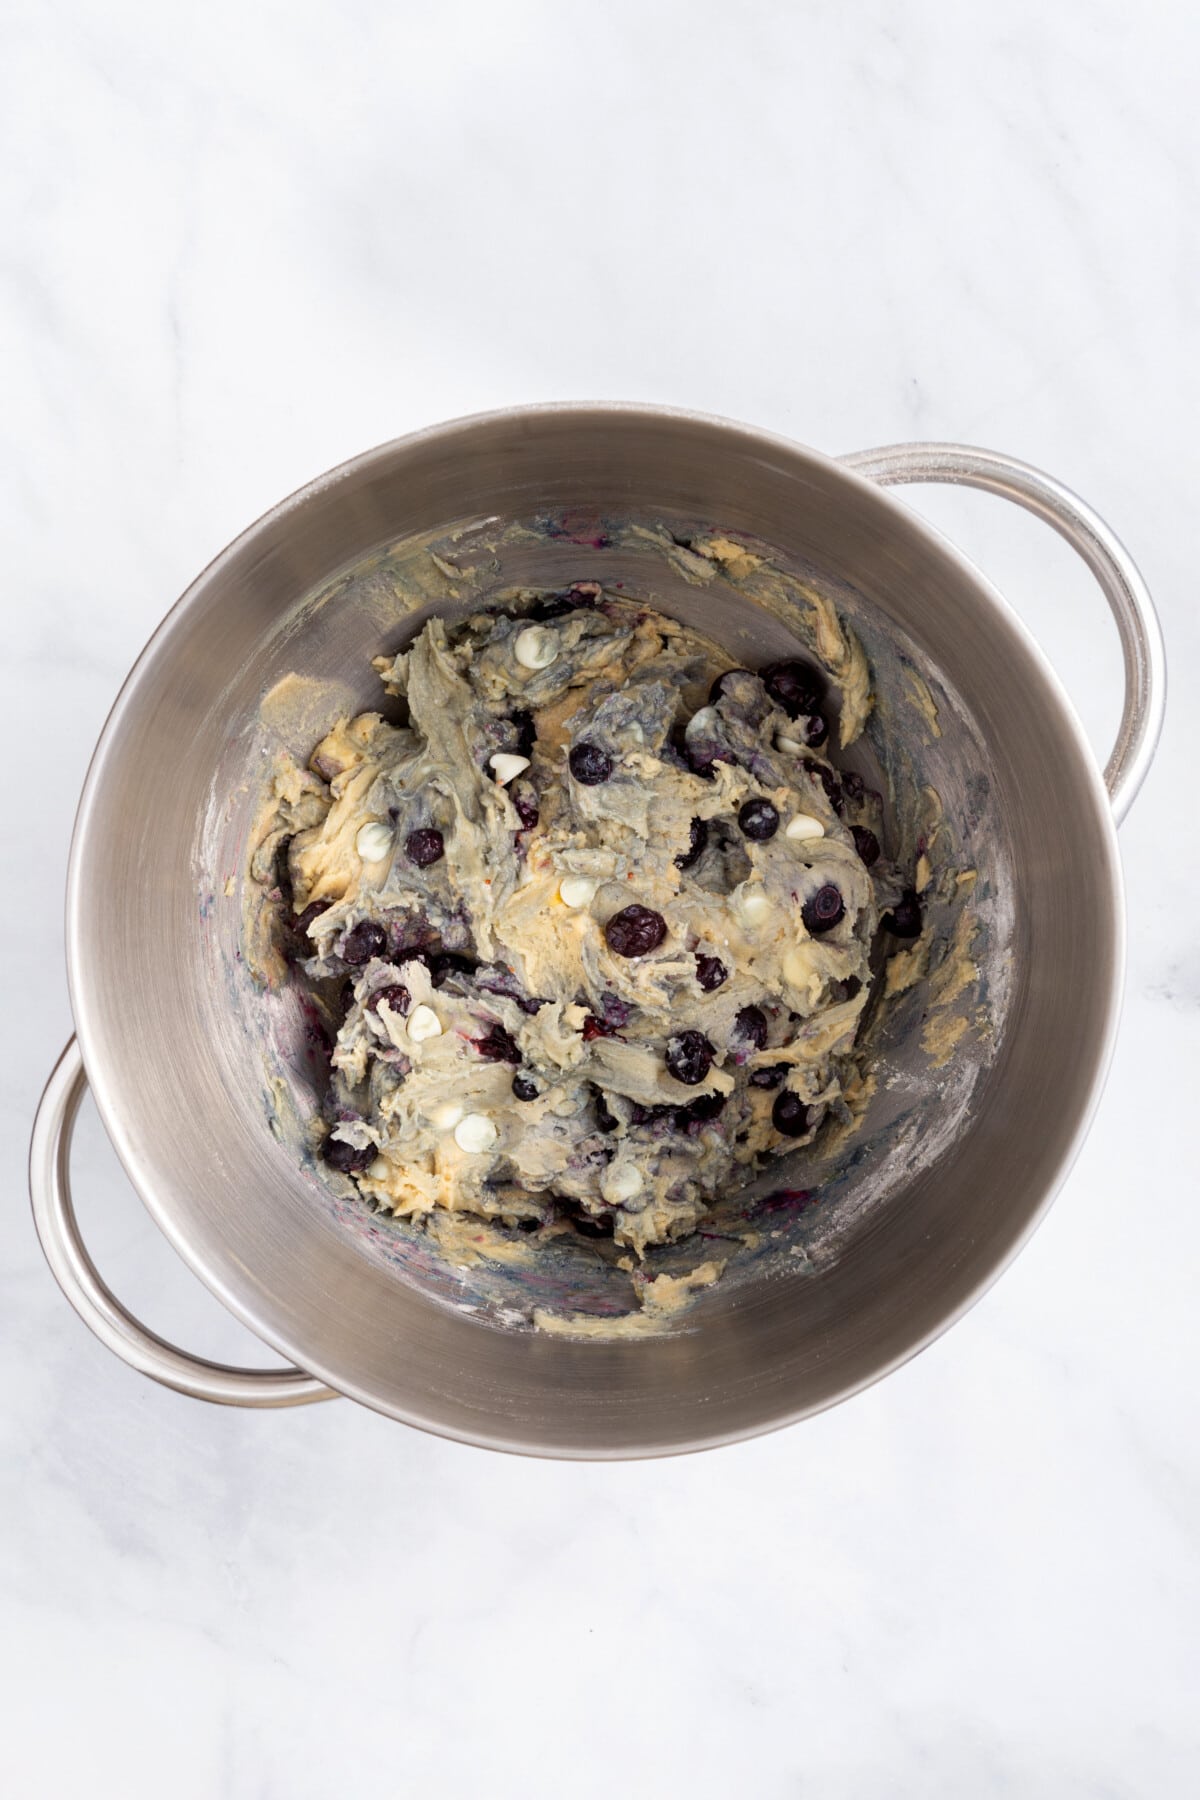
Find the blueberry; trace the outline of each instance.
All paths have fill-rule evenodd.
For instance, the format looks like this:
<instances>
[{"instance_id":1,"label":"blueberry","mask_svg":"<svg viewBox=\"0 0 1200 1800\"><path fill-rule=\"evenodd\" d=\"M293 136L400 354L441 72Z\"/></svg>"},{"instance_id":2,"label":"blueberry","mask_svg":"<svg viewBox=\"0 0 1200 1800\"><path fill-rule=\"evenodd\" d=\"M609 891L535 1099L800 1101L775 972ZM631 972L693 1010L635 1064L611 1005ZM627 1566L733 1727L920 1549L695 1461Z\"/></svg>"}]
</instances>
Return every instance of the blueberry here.
<instances>
[{"instance_id":1,"label":"blueberry","mask_svg":"<svg viewBox=\"0 0 1200 1800\"><path fill-rule=\"evenodd\" d=\"M769 665L761 671L761 678L770 695L793 720L802 714L812 714L817 712L824 694L824 682L818 673L809 666L798 661L781 661Z\"/></svg>"},{"instance_id":2,"label":"blueberry","mask_svg":"<svg viewBox=\"0 0 1200 1800\"><path fill-rule=\"evenodd\" d=\"M775 1099L772 1111L772 1121L774 1128L784 1136L797 1137L806 1135L811 1126L811 1109L792 1091L786 1090Z\"/></svg>"},{"instance_id":3,"label":"blueberry","mask_svg":"<svg viewBox=\"0 0 1200 1800\"><path fill-rule=\"evenodd\" d=\"M682 748L682 754L689 769L700 778L709 781L714 779L712 766L714 762L731 760L728 756L694 747L685 743Z\"/></svg>"},{"instance_id":4,"label":"blueberry","mask_svg":"<svg viewBox=\"0 0 1200 1800\"><path fill-rule=\"evenodd\" d=\"M665 1056L666 1065L670 1074L684 1085L695 1086L706 1078L716 1052L710 1041L699 1030L688 1030L674 1035L668 1040Z\"/></svg>"},{"instance_id":5,"label":"blueberry","mask_svg":"<svg viewBox=\"0 0 1200 1800\"><path fill-rule=\"evenodd\" d=\"M373 957L380 956L387 946L387 932L383 925L374 920L363 919L343 937L340 949L341 959L354 966L365 964Z\"/></svg>"},{"instance_id":6,"label":"blueberry","mask_svg":"<svg viewBox=\"0 0 1200 1800\"><path fill-rule=\"evenodd\" d=\"M599 1012L589 1012L582 1026L583 1041L589 1042L599 1037L613 1037L627 1024L633 1009L614 994L606 992L601 999Z\"/></svg>"},{"instance_id":7,"label":"blueberry","mask_svg":"<svg viewBox=\"0 0 1200 1800\"><path fill-rule=\"evenodd\" d=\"M521 1053L510 1033L499 1024L492 1026L484 1037L473 1040L476 1051L486 1061L518 1064L522 1061Z\"/></svg>"},{"instance_id":8,"label":"blueberry","mask_svg":"<svg viewBox=\"0 0 1200 1800\"><path fill-rule=\"evenodd\" d=\"M786 1062L755 1069L749 1076L750 1085L763 1089L774 1089L781 1085L789 1070L789 1066Z\"/></svg>"},{"instance_id":9,"label":"blueberry","mask_svg":"<svg viewBox=\"0 0 1200 1800\"><path fill-rule=\"evenodd\" d=\"M844 916L844 903L839 889L830 882L819 887L802 905L801 916L807 931L814 936L822 934L833 928Z\"/></svg>"},{"instance_id":10,"label":"blueberry","mask_svg":"<svg viewBox=\"0 0 1200 1800\"><path fill-rule=\"evenodd\" d=\"M909 889L904 892L900 901L882 920L883 927L899 938L917 938L922 930L922 915L920 899L914 890Z\"/></svg>"},{"instance_id":11,"label":"blueberry","mask_svg":"<svg viewBox=\"0 0 1200 1800\"><path fill-rule=\"evenodd\" d=\"M502 964L484 963L473 970L474 985L482 992L496 994L512 999L523 1012L531 1016L536 1014L542 1006L549 1003L546 999L531 997L521 988L512 969ZM458 960L469 966L469 961L465 957Z\"/></svg>"},{"instance_id":12,"label":"blueberry","mask_svg":"<svg viewBox=\"0 0 1200 1800\"><path fill-rule=\"evenodd\" d=\"M717 956L698 954L696 958L696 977L698 984L704 992L713 992L728 979L728 969Z\"/></svg>"},{"instance_id":13,"label":"blueberry","mask_svg":"<svg viewBox=\"0 0 1200 1800\"><path fill-rule=\"evenodd\" d=\"M851 976L831 984L830 993L831 1000L835 1003L843 1003L855 998L862 989L862 982L857 976Z\"/></svg>"},{"instance_id":14,"label":"blueberry","mask_svg":"<svg viewBox=\"0 0 1200 1800\"><path fill-rule=\"evenodd\" d=\"M675 856L674 861L676 867L682 870L692 867L699 859L707 845L709 834L709 826L706 820L696 817L691 820L688 849Z\"/></svg>"},{"instance_id":15,"label":"blueberry","mask_svg":"<svg viewBox=\"0 0 1200 1800\"><path fill-rule=\"evenodd\" d=\"M865 783L862 776L855 771L850 770L842 772L841 783L845 797L855 804L860 803L865 795Z\"/></svg>"},{"instance_id":16,"label":"blueberry","mask_svg":"<svg viewBox=\"0 0 1200 1800\"><path fill-rule=\"evenodd\" d=\"M440 860L444 854L444 838L441 832L433 828L422 828L409 833L405 843L405 852L409 860L419 867L428 867Z\"/></svg>"},{"instance_id":17,"label":"blueberry","mask_svg":"<svg viewBox=\"0 0 1200 1800\"><path fill-rule=\"evenodd\" d=\"M824 764L813 758L805 758L802 767L820 783L831 806L840 815L843 808L842 792L834 771Z\"/></svg>"},{"instance_id":18,"label":"blueberry","mask_svg":"<svg viewBox=\"0 0 1200 1800\"><path fill-rule=\"evenodd\" d=\"M625 958L636 958L647 954L659 947L666 937L666 922L660 913L635 903L623 908L608 921L605 930L606 941L612 952Z\"/></svg>"},{"instance_id":19,"label":"blueberry","mask_svg":"<svg viewBox=\"0 0 1200 1800\"><path fill-rule=\"evenodd\" d=\"M408 988L400 984L393 984L381 988L372 994L366 1003L366 1011L375 1012L382 1003L386 1003L391 1011L406 1015L411 1005L411 996Z\"/></svg>"},{"instance_id":20,"label":"blueberry","mask_svg":"<svg viewBox=\"0 0 1200 1800\"><path fill-rule=\"evenodd\" d=\"M583 785L594 786L607 782L612 775L614 766L612 757L598 745L587 741L583 741L574 745L569 753L568 762L572 776Z\"/></svg>"},{"instance_id":21,"label":"blueberry","mask_svg":"<svg viewBox=\"0 0 1200 1800\"><path fill-rule=\"evenodd\" d=\"M851 828L851 833L857 853L866 867L871 868L880 856L880 846L876 835L868 828L854 824Z\"/></svg>"},{"instance_id":22,"label":"blueberry","mask_svg":"<svg viewBox=\"0 0 1200 1800\"><path fill-rule=\"evenodd\" d=\"M735 668L724 672L716 677L711 686L708 697L708 705L714 705L725 694L725 683L735 676L751 676L751 671L739 668Z\"/></svg>"},{"instance_id":23,"label":"blueberry","mask_svg":"<svg viewBox=\"0 0 1200 1800\"><path fill-rule=\"evenodd\" d=\"M540 815L538 806L524 796L514 795L513 802L521 822L522 828L528 830L538 825Z\"/></svg>"},{"instance_id":24,"label":"blueberry","mask_svg":"<svg viewBox=\"0 0 1200 1800\"><path fill-rule=\"evenodd\" d=\"M311 903L299 915L285 917L285 936L283 946L284 953L289 961L301 960L316 953L315 947L309 935L309 926L331 906L332 902L325 900Z\"/></svg>"},{"instance_id":25,"label":"blueberry","mask_svg":"<svg viewBox=\"0 0 1200 1800\"><path fill-rule=\"evenodd\" d=\"M376 1158L378 1151L376 1145L370 1144L360 1150L343 1139L330 1134L323 1142L321 1154L326 1163L336 1171L347 1174L364 1172Z\"/></svg>"},{"instance_id":26,"label":"blueberry","mask_svg":"<svg viewBox=\"0 0 1200 1800\"><path fill-rule=\"evenodd\" d=\"M518 1074L513 1078L512 1087L512 1092L515 1099L521 1102L528 1102L538 1097L539 1090L534 1082L525 1076Z\"/></svg>"},{"instance_id":27,"label":"blueberry","mask_svg":"<svg viewBox=\"0 0 1200 1800\"><path fill-rule=\"evenodd\" d=\"M316 918L330 908L332 902L328 900L318 900L312 902L298 915L289 920L290 929L303 943L307 944L309 928Z\"/></svg>"},{"instance_id":28,"label":"blueberry","mask_svg":"<svg viewBox=\"0 0 1200 1800\"><path fill-rule=\"evenodd\" d=\"M678 1129L693 1135L706 1123L717 1118L725 1107L727 1097L720 1093L710 1093L699 1097L685 1107L679 1108L675 1114L675 1123Z\"/></svg>"},{"instance_id":29,"label":"blueberry","mask_svg":"<svg viewBox=\"0 0 1200 1800\"><path fill-rule=\"evenodd\" d=\"M819 748L827 741L829 733L828 724L824 716L815 712L806 716L803 732L806 743L813 748Z\"/></svg>"},{"instance_id":30,"label":"blueberry","mask_svg":"<svg viewBox=\"0 0 1200 1800\"><path fill-rule=\"evenodd\" d=\"M741 1009L736 1015L734 1023L734 1032L736 1037L751 1044L757 1051L766 1047L768 1035L768 1021L761 1007L750 1005Z\"/></svg>"},{"instance_id":31,"label":"blueberry","mask_svg":"<svg viewBox=\"0 0 1200 1800\"><path fill-rule=\"evenodd\" d=\"M751 798L744 803L738 812L738 823L744 835L755 841L767 841L776 834L779 824L779 813L771 802L762 798Z\"/></svg>"}]
</instances>

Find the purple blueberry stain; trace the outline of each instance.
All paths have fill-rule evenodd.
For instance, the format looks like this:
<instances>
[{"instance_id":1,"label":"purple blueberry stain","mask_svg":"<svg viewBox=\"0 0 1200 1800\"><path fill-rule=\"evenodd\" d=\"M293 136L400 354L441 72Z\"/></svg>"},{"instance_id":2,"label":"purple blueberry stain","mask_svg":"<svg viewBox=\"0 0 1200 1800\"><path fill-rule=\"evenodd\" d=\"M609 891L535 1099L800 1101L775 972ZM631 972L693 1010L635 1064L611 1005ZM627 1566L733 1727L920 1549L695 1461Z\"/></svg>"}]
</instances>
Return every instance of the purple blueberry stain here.
<instances>
[{"instance_id":1,"label":"purple blueberry stain","mask_svg":"<svg viewBox=\"0 0 1200 1800\"><path fill-rule=\"evenodd\" d=\"M817 1202L811 1190L797 1189L778 1189L765 1197L760 1204L762 1210L769 1213L791 1212L796 1213L802 1212Z\"/></svg>"},{"instance_id":2,"label":"purple blueberry stain","mask_svg":"<svg viewBox=\"0 0 1200 1800\"><path fill-rule=\"evenodd\" d=\"M496 1024L489 1029L485 1036L472 1040L475 1049L482 1059L486 1061L520 1064L522 1060L521 1052L511 1034L502 1025Z\"/></svg>"}]
</instances>

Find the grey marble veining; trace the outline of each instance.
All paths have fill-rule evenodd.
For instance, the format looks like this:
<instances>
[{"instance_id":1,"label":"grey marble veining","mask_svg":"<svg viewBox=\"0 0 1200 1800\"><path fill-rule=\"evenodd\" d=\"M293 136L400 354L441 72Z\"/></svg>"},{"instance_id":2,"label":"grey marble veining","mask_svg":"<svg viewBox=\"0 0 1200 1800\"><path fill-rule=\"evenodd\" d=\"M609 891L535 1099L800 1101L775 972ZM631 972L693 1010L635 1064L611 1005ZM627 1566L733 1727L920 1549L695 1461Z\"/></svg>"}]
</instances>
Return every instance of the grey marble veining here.
<instances>
[{"instance_id":1,"label":"grey marble veining","mask_svg":"<svg viewBox=\"0 0 1200 1800\"><path fill-rule=\"evenodd\" d=\"M420 1794L896 1797L1018 1794L1080 1800L1192 1795L1200 1749L1200 1449L1194 1400L1200 1231L1193 1128L1200 1057L1199 858L1190 789L1200 747L1194 534L1199 22L1181 5L840 6L414 5L365 0L334 10L223 0L188 14L136 0L18 4L0 26L0 312L5 764L2 889L8 965L0 1106L7 1205L0 1220L0 1649L6 1785L15 1794L226 1800ZM676 403L747 419L834 451L918 435L987 443L1050 468L1102 509L1140 559L1162 611L1175 693L1158 765L1123 831L1130 927L1126 1018L1093 1133L1047 1223L984 1303L922 1358L846 1407L777 1437L679 1463L591 1467L517 1462L425 1438L342 1403L272 1416L211 1411L138 1381L77 1324L42 1265L23 1196L27 1131L40 1086L69 1031L60 914L71 818L90 752L122 675L173 598L231 535L285 492L359 448L440 417L524 399L615 397ZM983 498L941 492L910 496L996 578L1053 656L1102 755L1119 713L1119 653L1097 592L1045 530ZM102 1268L149 1322L207 1353L252 1358L253 1347L156 1237L90 1114L75 1159L82 1217Z\"/></svg>"}]
</instances>

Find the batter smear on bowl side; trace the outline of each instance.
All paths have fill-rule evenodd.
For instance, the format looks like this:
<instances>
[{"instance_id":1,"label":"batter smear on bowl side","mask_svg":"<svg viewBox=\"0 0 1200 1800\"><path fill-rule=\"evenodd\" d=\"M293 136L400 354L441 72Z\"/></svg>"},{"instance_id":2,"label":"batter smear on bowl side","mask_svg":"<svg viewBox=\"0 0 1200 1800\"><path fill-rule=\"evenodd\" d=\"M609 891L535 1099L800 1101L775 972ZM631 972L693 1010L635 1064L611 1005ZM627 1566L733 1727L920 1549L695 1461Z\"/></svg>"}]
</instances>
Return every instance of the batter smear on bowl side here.
<instances>
[{"instance_id":1,"label":"batter smear on bowl side","mask_svg":"<svg viewBox=\"0 0 1200 1800\"><path fill-rule=\"evenodd\" d=\"M561 591L519 590L454 626L433 617L401 655L375 661L395 724L376 711L337 721L303 766L281 763L250 871L261 890L277 882L285 956L340 1018L320 1156L377 1208L411 1219L446 1212L610 1238L634 1255L695 1233L711 1200L834 1123L846 1125L863 1074L857 1036L871 981L871 949L882 931L895 948L921 931L921 904L883 852L882 799L829 756L830 671L805 658L740 670L720 648L648 605L583 581ZM842 746L860 733L871 703L865 659L850 631L836 627Z\"/></svg>"}]
</instances>

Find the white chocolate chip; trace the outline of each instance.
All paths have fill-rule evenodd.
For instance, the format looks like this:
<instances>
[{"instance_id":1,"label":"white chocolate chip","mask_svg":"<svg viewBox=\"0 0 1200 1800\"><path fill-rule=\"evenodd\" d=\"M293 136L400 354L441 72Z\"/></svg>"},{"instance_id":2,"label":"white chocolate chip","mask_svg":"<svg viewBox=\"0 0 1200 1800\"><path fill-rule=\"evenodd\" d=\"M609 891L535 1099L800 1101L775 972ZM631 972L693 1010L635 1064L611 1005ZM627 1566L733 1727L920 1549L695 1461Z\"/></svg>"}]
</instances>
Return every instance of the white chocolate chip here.
<instances>
[{"instance_id":1,"label":"white chocolate chip","mask_svg":"<svg viewBox=\"0 0 1200 1800\"><path fill-rule=\"evenodd\" d=\"M384 1157L376 1157L367 1170L368 1177L373 1181L381 1182L386 1180L390 1172L390 1165Z\"/></svg>"},{"instance_id":2,"label":"white chocolate chip","mask_svg":"<svg viewBox=\"0 0 1200 1800\"><path fill-rule=\"evenodd\" d=\"M771 902L762 887L742 884L731 895L731 905L745 927L753 929L761 925L771 911Z\"/></svg>"},{"instance_id":3,"label":"white chocolate chip","mask_svg":"<svg viewBox=\"0 0 1200 1800\"><path fill-rule=\"evenodd\" d=\"M430 1121L437 1129L451 1130L463 1119L466 1109L464 1104L452 1100L435 1104L428 1114Z\"/></svg>"},{"instance_id":4,"label":"white chocolate chip","mask_svg":"<svg viewBox=\"0 0 1200 1800\"><path fill-rule=\"evenodd\" d=\"M495 775L497 782L503 786L508 784L517 776L530 767L530 758L518 754L500 752L492 755L489 759L489 765Z\"/></svg>"},{"instance_id":5,"label":"white chocolate chip","mask_svg":"<svg viewBox=\"0 0 1200 1800\"><path fill-rule=\"evenodd\" d=\"M589 905L597 890L598 882L588 877L575 875L566 877L560 882L559 896L567 907L579 909Z\"/></svg>"},{"instance_id":6,"label":"white chocolate chip","mask_svg":"<svg viewBox=\"0 0 1200 1800\"><path fill-rule=\"evenodd\" d=\"M442 1025L437 1015L430 1006L419 1004L414 1007L407 1020L407 1029L410 1040L416 1043L438 1036L442 1033Z\"/></svg>"},{"instance_id":7,"label":"white chocolate chip","mask_svg":"<svg viewBox=\"0 0 1200 1800\"><path fill-rule=\"evenodd\" d=\"M383 860L388 854L393 844L393 834L391 829L381 822L373 821L360 826L356 836L355 847L358 855L365 862L377 862Z\"/></svg>"},{"instance_id":8,"label":"white chocolate chip","mask_svg":"<svg viewBox=\"0 0 1200 1800\"><path fill-rule=\"evenodd\" d=\"M601 1194L610 1205L621 1205L641 1194L644 1184L643 1177L639 1169L631 1163L613 1163L606 1168L600 1180Z\"/></svg>"},{"instance_id":9,"label":"white chocolate chip","mask_svg":"<svg viewBox=\"0 0 1200 1800\"><path fill-rule=\"evenodd\" d=\"M556 660L559 653L558 637L555 632L541 625L531 625L522 630L515 639L514 652L517 662L526 669L540 670L549 666Z\"/></svg>"},{"instance_id":10,"label":"white chocolate chip","mask_svg":"<svg viewBox=\"0 0 1200 1800\"><path fill-rule=\"evenodd\" d=\"M689 743L702 736L710 734L719 722L715 707L705 706L692 715L685 728L685 741Z\"/></svg>"},{"instance_id":11,"label":"white chocolate chip","mask_svg":"<svg viewBox=\"0 0 1200 1800\"><path fill-rule=\"evenodd\" d=\"M785 752L798 755L804 754L809 747L783 731L776 735L775 742L776 748Z\"/></svg>"},{"instance_id":12,"label":"white chocolate chip","mask_svg":"<svg viewBox=\"0 0 1200 1800\"><path fill-rule=\"evenodd\" d=\"M797 814L790 820L785 829L785 837L797 841L816 840L826 835L824 825L816 818L803 814Z\"/></svg>"},{"instance_id":13,"label":"white chocolate chip","mask_svg":"<svg viewBox=\"0 0 1200 1800\"><path fill-rule=\"evenodd\" d=\"M488 1150L496 1143L499 1133L495 1124L486 1114L472 1113L463 1117L454 1130L455 1140L459 1148L468 1153L477 1154Z\"/></svg>"},{"instance_id":14,"label":"white chocolate chip","mask_svg":"<svg viewBox=\"0 0 1200 1800\"><path fill-rule=\"evenodd\" d=\"M815 945L809 940L788 950L783 959L782 970L785 981L801 994L806 994L814 1006L819 1002L822 986L821 971L814 965L813 954Z\"/></svg>"}]
</instances>

